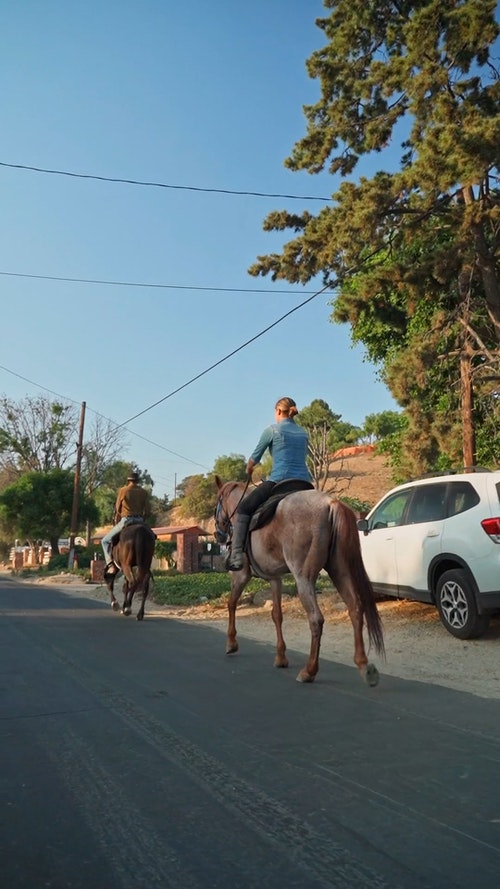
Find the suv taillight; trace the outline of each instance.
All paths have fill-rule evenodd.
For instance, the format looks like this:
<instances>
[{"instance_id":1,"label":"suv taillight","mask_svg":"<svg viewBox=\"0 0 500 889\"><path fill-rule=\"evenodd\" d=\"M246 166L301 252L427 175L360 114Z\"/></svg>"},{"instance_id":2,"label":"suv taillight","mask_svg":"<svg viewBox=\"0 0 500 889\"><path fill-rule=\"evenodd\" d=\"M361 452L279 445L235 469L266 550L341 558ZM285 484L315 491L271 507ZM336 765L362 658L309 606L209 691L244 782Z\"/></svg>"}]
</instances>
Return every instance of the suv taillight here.
<instances>
[{"instance_id":1,"label":"suv taillight","mask_svg":"<svg viewBox=\"0 0 500 889\"><path fill-rule=\"evenodd\" d=\"M482 527L494 543L500 544L500 517L481 520Z\"/></svg>"}]
</instances>

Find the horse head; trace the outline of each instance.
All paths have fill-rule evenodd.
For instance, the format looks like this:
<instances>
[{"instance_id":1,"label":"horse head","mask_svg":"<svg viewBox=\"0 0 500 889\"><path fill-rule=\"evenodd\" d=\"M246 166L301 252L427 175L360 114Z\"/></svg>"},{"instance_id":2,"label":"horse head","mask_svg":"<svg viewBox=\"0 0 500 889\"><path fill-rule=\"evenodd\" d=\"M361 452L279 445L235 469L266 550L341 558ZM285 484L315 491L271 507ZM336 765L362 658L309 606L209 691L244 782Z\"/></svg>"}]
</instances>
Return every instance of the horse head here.
<instances>
[{"instance_id":1,"label":"horse head","mask_svg":"<svg viewBox=\"0 0 500 889\"><path fill-rule=\"evenodd\" d=\"M237 482L233 481L224 483L217 474L215 480L218 491L218 495L214 511L215 531L215 536L218 543L225 544L232 531L232 520L241 501L248 487L248 483Z\"/></svg>"}]
</instances>

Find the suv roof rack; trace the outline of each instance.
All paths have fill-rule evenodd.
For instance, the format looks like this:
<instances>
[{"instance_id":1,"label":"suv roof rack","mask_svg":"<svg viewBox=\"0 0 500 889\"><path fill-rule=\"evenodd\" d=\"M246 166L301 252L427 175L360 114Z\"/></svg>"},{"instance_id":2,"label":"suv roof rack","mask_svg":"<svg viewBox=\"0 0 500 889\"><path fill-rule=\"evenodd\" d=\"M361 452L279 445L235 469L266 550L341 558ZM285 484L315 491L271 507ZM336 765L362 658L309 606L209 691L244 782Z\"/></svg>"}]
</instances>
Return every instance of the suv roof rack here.
<instances>
[{"instance_id":1,"label":"suv roof rack","mask_svg":"<svg viewBox=\"0 0 500 889\"><path fill-rule=\"evenodd\" d=\"M410 481L415 481L430 478L444 477L457 474L478 473L488 473L492 471L485 467L474 465L456 469L454 468L444 471L437 471L425 473L422 475L411 478Z\"/></svg>"}]
</instances>

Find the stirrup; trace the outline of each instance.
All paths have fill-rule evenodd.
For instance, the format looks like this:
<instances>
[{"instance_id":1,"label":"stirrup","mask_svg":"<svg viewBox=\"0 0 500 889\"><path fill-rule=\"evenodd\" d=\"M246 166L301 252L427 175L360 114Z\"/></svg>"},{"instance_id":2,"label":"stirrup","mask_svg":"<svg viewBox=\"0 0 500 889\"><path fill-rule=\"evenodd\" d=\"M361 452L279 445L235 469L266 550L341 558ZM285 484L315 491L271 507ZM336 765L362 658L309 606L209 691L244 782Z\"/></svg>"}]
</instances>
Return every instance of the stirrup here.
<instances>
[{"instance_id":1,"label":"stirrup","mask_svg":"<svg viewBox=\"0 0 500 889\"><path fill-rule=\"evenodd\" d=\"M105 567L104 572L105 575L113 575L118 574L119 570L114 561L110 561Z\"/></svg>"}]
</instances>

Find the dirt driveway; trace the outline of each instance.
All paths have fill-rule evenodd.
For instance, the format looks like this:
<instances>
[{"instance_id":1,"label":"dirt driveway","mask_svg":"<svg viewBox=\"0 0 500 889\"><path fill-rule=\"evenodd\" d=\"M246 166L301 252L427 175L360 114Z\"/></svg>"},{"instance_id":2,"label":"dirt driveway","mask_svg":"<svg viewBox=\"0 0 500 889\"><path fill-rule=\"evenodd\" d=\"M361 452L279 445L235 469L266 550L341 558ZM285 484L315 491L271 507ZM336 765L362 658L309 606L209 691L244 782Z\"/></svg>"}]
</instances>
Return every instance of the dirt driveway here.
<instances>
[{"instance_id":1,"label":"dirt driveway","mask_svg":"<svg viewBox=\"0 0 500 889\"><path fill-rule=\"evenodd\" d=\"M378 603L383 622L387 655L386 663L374 657L380 672L406 679L433 683L487 698L500 699L500 618L493 619L486 635L477 640L461 641L450 635L440 623L436 609L430 606L409 602L386 601ZM353 632L345 609L336 593L319 594L319 604L326 618L320 657L351 665L353 653ZM274 646L275 634L270 613L270 600L262 593L254 605L240 605L237 614L237 627L242 649L245 637ZM226 610L209 603L191 608L157 605L149 600L145 614L164 618L204 622L221 632L221 651L225 648ZM284 634L288 649L306 653L310 644L309 628L299 601L295 598L284 597ZM85 585L71 575L35 581L49 584L68 594L109 601L108 593L103 586Z\"/></svg>"}]
</instances>

